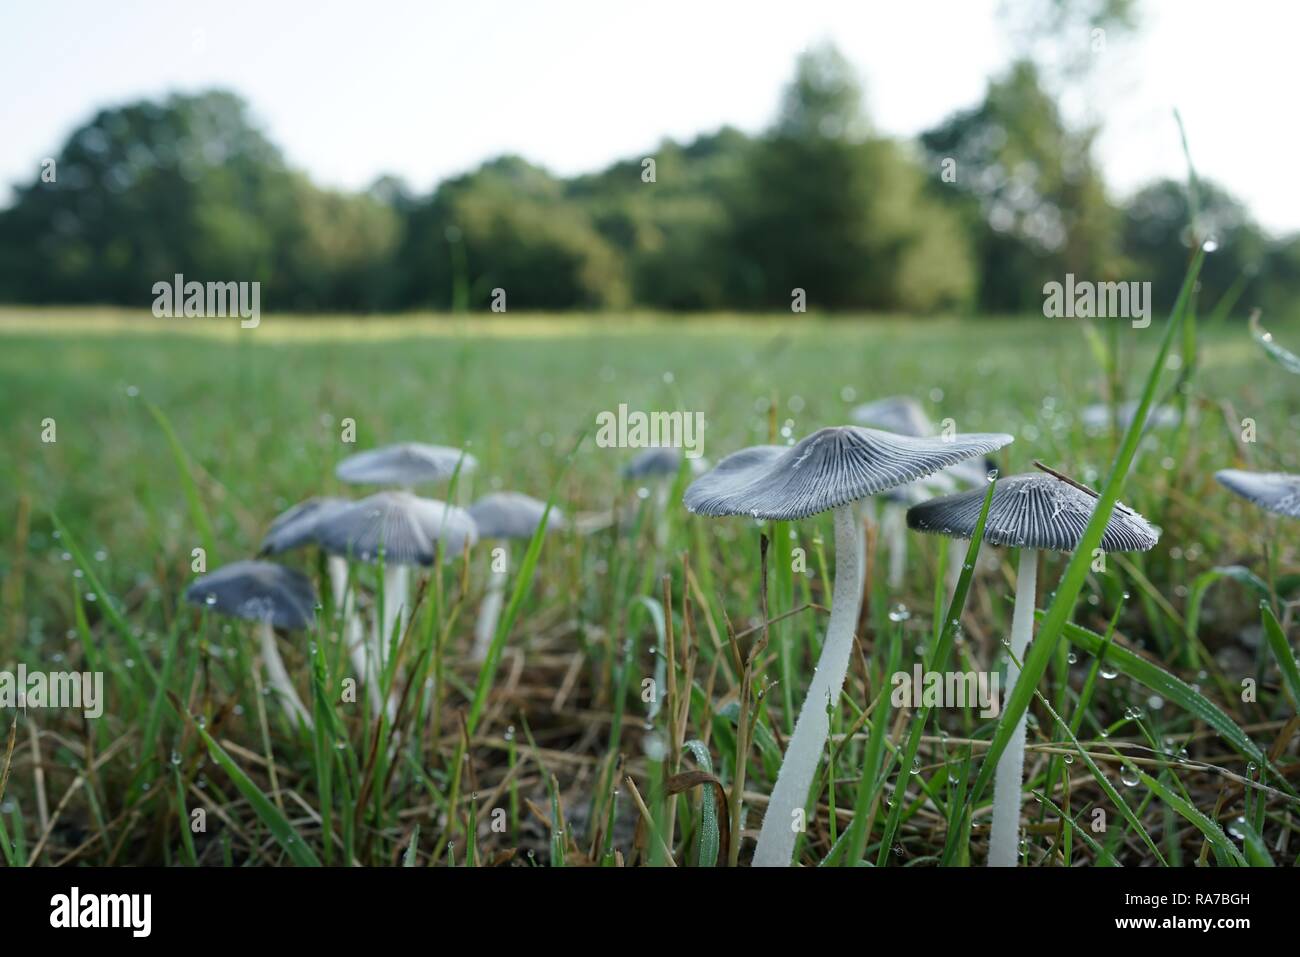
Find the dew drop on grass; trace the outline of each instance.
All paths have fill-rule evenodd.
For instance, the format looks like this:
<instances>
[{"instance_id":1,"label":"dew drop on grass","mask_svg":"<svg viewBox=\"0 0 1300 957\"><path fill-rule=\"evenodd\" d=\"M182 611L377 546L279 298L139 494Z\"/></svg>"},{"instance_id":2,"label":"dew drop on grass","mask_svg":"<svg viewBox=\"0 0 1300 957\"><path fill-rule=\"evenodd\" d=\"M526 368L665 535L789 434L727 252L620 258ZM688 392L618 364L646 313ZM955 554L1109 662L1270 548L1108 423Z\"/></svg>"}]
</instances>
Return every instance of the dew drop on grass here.
<instances>
[{"instance_id":1,"label":"dew drop on grass","mask_svg":"<svg viewBox=\"0 0 1300 957\"><path fill-rule=\"evenodd\" d=\"M911 616L910 610L903 603L898 603L891 608L888 614L889 620L895 622L903 622L909 620Z\"/></svg>"},{"instance_id":2,"label":"dew drop on grass","mask_svg":"<svg viewBox=\"0 0 1300 957\"><path fill-rule=\"evenodd\" d=\"M1118 675L1118 670L1108 665L1102 665L1098 672L1102 678L1109 680L1116 678Z\"/></svg>"},{"instance_id":3,"label":"dew drop on grass","mask_svg":"<svg viewBox=\"0 0 1300 957\"><path fill-rule=\"evenodd\" d=\"M1131 766L1125 765L1122 769L1120 775L1121 783L1128 787L1134 787L1139 783L1140 778L1136 769Z\"/></svg>"}]
</instances>

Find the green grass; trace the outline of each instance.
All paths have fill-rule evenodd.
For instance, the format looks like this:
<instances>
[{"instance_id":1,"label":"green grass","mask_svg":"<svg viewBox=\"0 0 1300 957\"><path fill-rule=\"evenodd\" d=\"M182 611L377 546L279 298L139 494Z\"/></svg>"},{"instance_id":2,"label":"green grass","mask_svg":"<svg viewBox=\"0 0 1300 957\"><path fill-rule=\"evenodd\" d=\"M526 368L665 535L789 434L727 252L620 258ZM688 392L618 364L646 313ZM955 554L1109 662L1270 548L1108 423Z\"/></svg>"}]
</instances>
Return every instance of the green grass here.
<instances>
[{"instance_id":1,"label":"green grass","mask_svg":"<svg viewBox=\"0 0 1300 957\"><path fill-rule=\"evenodd\" d=\"M1018 440L998 456L1003 476L1042 460L1100 488L1122 446L1120 433L1089 434L1074 417L1118 382L1126 400L1140 396L1165 328L1033 317L979 321L764 319L675 320L635 316L303 320L267 316L256 331L208 320L157 322L118 311L0 310L0 402L6 413L0 453L0 668L102 669L108 698L102 719L37 708L18 714L0 712L0 839L6 863L552 865L729 862L735 833L745 862L821 640L829 594L829 517L762 529L750 521L691 518L671 497L667 548L655 549L654 501L617 477L631 451L595 447L595 413L618 407L703 411L707 457L845 422L855 403L906 392L963 431L1010 431ZM1185 368L1189 428L1144 437L1119 496L1163 529L1157 549L1076 573L1079 598L1055 648L1042 643L1024 783L1027 864L1294 863L1299 852L1294 667L1300 575L1295 523L1259 513L1212 482L1217 467L1300 470L1300 392L1237 320L1202 320L1157 385L1156 400L1169 402ZM619 509L619 524L586 537L567 532L511 547L512 594L489 668L465 660L490 561L487 546L432 576L403 643L398 728L371 723L366 705L339 700L348 665L326 597L318 633L282 636L281 649L318 724L315 735L294 729L262 694L251 631L179 602L198 547L211 567L251 555L272 516L310 494L358 494L333 479L333 463L353 451L404 438L467 447L482 463L464 491L523 490L573 515ZM799 850L802 864L982 864L992 790L981 787L997 722L956 708L901 715L889 704L887 675L950 642L954 668L999 669L1010 618L1014 554L985 546L957 631L937 627L940 540L910 535L907 583L894 595L874 575L844 698L832 722L833 782L823 772ZM1070 556L1046 556L1040 575L1045 610ZM770 553L766 605L760 592L759 532L781 533ZM1268 324L1275 343L1296 347L1300 327ZM803 548L810 575L789 573L792 548ZM1255 420L1258 443L1240 444L1241 419ZM339 440L344 418L356 420L356 445ZM319 576L315 555L285 558ZM57 442L41 442L44 419L56 420ZM762 645L761 608L777 618ZM892 622L885 612L901 602L911 617ZM1255 679L1254 700L1242 700L1241 679ZM195 809L206 811L206 831L190 828Z\"/></svg>"}]
</instances>

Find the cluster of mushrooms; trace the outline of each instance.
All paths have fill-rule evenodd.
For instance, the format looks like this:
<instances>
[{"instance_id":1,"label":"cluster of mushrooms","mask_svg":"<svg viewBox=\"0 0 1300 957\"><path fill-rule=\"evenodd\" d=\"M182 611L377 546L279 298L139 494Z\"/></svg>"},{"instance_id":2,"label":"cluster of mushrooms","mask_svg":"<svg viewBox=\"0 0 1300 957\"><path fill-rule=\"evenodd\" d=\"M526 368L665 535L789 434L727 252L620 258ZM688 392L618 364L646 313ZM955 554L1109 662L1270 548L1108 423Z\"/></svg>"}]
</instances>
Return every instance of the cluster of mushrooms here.
<instances>
[{"instance_id":1,"label":"cluster of mushrooms","mask_svg":"<svg viewBox=\"0 0 1300 957\"><path fill-rule=\"evenodd\" d=\"M797 833L791 822L806 802L829 731L828 705L836 703L844 685L865 583L865 529L857 510L863 500L876 499L885 511L880 521L891 552L890 585L900 586L906 528L965 540L974 534L988 482L997 477L990 455L1014 440L1006 433L936 434L918 403L908 397L893 397L853 409L854 425L821 429L793 445L756 445L729 455L688 485L683 500L688 511L703 516L741 516L751 520L793 521L832 511L836 556L831 611L824 643L764 815L753 861L756 866L789 866ZM268 681L292 721L312 724L276 648L274 630L311 627L317 600L310 580L300 572L264 558L312 545L327 555L330 584L353 666L367 684L375 713L387 705L376 690L409 614L411 567L460 556L481 539L531 539L546 513L544 502L519 493L488 494L466 509L413 494L413 488L472 474L476 461L460 450L408 442L354 455L340 463L335 474L345 482L396 487L358 500L311 498L274 519L257 560L237 562L197 579L186 592L187 600L257 623ZM1052 470L1003 477L996 483L982 539L987 543L1020 550L1005 696L1011 694L1032 635L1039 551L1075 551L1094 510L1097 493ZM1023 715L996 768L989 865L1014 867L1018 856L1025 736ZM1224 486L1269 510L1300 518L1300 476L1229 471L1216 475ZM1147 551L1157 543L1158 530L1123 503L1115 506L1100 543L1106 552ZM681 455L676 449L649 449L624 469L624 477L657 480L661 499L681 469ZM502 602L505 573L493 572L480 609L471 656L480 661L491 643ZM360 615L350 577L351 562L383 562L384 573L368 630ZM1147 428L1165 424L1166 413L1157 408L1147 420ZM552 508L547 528L565 526L565 517ZM965 554L955 548L954 576ZM665 544L664 531L656 530L656 545Z\"/></svg>"},{"instance_id":2,"label":"cluster of mushrooms","mask_svg":"<svg viewBox=\"0 0 1300 957\"><path fill-rule=\"evenodd\" d=\"M332 597L344 624L344 640L355 671L368 691L374 713L386 708L391 720L396 705L380 695L381 680L410 618L410 569L459 557L481 540L530 539L546 514L545 503L517 491L487 494L466 508L414 494L415 487L464 480L478 467L474 457L458 449L410 442L388 446L347 457L335 468L338 479L354 485L396 486L358 500L328 497L308 498L272 520L255 560L234 562L195 580L186 591L187 601L257 623L269 683L290 718L311 727L311 717L299 697L275 645L274 629L294 630L312 627L317 600L311 581L300 571L265 559L299 548L317 547L326 557ZM505 563L494 563L477 620L471 658L481 661L487 652L501 612L506 577ZM383 574L368 628L357 606L358 591L350 577L353 562L382 564ZM553 508L546 520L548 529L563 526L564 516Z\"/></svg>"}]
</instances>

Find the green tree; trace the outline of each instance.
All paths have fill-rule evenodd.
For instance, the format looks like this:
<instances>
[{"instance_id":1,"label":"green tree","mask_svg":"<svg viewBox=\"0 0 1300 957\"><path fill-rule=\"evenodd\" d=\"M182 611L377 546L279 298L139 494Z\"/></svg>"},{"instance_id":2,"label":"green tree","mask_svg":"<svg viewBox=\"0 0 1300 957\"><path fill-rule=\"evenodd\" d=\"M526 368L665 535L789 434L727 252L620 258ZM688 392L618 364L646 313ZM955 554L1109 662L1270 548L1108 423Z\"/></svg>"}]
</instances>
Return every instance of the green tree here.
<instances>
[{"instance_id":1,"label":"green tree","mask_svg":"<svg viewBox=\"0 0 1300 957\"><path fill-rule=\"evenodd\" d=\"M981 104L955 114L921 137L933 171L933 193L944 198L974 227L980 282L979 303L985 310L1022 311L1041 307L1043 284L1069 272L1097 282L1120 278L1125 266L1116 254L1119 247L1119 217L1108 199L1100 172L1091 156L1095 129L1073 132L1065 127L1053 98L1042 88L1036 66L1022 59L1007 74L992 81Z\"/></svg>"},{"instance_id":2,"label":"green tree","mask_svg":"<svg viewBox=\"0 0 1300 957\"><path fill-rule=\"evenodd\" d=\"M800 57L773 128L751 151L744 201L734 211L734 236L741 301L769 308L789 305L793 288L805 289L812 306L831 309L901 309L925 311L967 301L972 285L969 255L959 221L925 195L921 171L897 143L870 134L861 103L861 89L848 63L833 47L821 47Z\"/></svg>"}]
</instances>

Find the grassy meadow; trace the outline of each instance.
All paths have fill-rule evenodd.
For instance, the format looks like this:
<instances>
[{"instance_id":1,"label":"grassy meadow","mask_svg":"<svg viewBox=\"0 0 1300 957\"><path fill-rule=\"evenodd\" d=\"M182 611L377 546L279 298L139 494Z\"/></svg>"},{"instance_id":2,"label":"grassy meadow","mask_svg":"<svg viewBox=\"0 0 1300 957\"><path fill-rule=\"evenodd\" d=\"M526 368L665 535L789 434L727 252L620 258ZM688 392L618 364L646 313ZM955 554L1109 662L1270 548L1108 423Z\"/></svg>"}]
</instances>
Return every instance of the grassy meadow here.
<instances>
[{"instance_id":1,"label":"grassy meadow","mask_svg":"<svg viewBox=\"0 0 1300 957\"><path fill-rule=\"evenodd\" d=\"M595 414L619 408L700 410L707 419L703 453L712 462L747 445L798 439L823 426L847 424L853 405L897 393L919 398L934 421L1017 437L996 456L1002 476L1030 470L1036 459L1099 488L1121 443L1118 430L1085 428L1078 415L1088 403L1137 398L1155 357L1166 319L1140 331L1119 320L705 317L683 320L646 315L374 318L269 316L247 331L234 320L155 320L124 311L0 310L0 578L0 669L103 670L106 706L96 721L71 710L0 710L0 861L19 864L643 865L745 865L823 637L833 560L830 515L786 525L689 516L679 502L685 471L668 497L666 543L657 547L655 489L619 478L634 450L596 447ZM1296 524L1255 509L1213 482L1219 467L1300 472L1300 390L1239 322L1203 316L1176 338L1157 396L1187 413L1182 426L1145 435L1120 498L1162 529L1153 552L1114 556L1087 577L1077 609L1030 706L1023 865L1294 864L1300 852L1296 708L1262 629L1261 602L1268 604L1294 647L1300 582ZM251 628L182 602L197 547L210 569L254 554L271 518L308 495L365 495L333 478L336 461L359 450L403 439L461 447L479 458L477 473L423 494L467 501L492 489L523 491L602 528L546 536L533 566L527 542L513 542L500 656L483 670L466 660L493 542L420 578L419 603L390 681L402 703L394 726L338 694L350 666L315 551L283 556L315 577L323 600L314 632L280 635L280 650L317 719L315 734L293 727L266 696ZM886 588L882 545L870 524L868 586L849 675L795 857L800 864L983 865L993 790L970 795L995 724L972 709L938 709L910 746L918 714L890 706L888 676L934 650L946 595L944 541L910 533L904 586ZM956 668L1004 668L1015 566L1012 550L982 547L953 648ZM1069 556L1043 557L1038 606L1045 608ZM1300 343L1295 323L1269 326L1280 342ZM793 548L807 552L807 573L792 571ZM770 537L763 594L760 534ZM355 420L355 444L343 442L344 419ZM376 572L354 569L364 591ZM1258 441L1241 441L1249 417Z\"/></svg>"}]
</instances>

